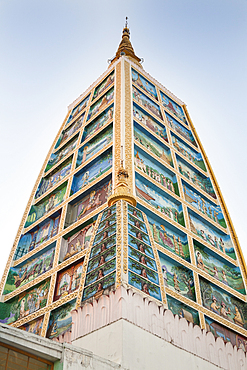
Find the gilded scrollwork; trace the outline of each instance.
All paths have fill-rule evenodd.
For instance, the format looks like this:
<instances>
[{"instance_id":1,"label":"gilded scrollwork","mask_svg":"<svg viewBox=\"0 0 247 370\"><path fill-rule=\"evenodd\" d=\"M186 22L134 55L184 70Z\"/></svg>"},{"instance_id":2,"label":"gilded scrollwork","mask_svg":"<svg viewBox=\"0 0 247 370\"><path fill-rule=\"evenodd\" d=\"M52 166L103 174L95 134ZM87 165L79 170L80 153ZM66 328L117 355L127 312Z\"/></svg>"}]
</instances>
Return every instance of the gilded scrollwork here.
<instances>
[{"instance_id":1,"label":"gilded scrollwork","mask_svg":"<svg viewBox=\"0 0 247 370\"><path fill-rule=\"evenodd\" d=\"M127 270L128 260L128 221L127 208L127 204L124 200L123 205L123 270L124 274L127 274L128 268Z\"/></svg>"},{"instance_id":2,"label":"gilded scrollwork","mask_svg":"<svg viewBox=\"0 0 247 370\"><path fill-rule=\"evenodd\" d=\"M125 167L128 172L129 176L129 180L128 184L132 194L133 194L133 137L132 130L133 132L132 115L132 104L131 89L131 85L130 64L126 61L124 61L125 87Z\"/></svg>"},{"instance_id":3,"label":"gilded scrollwork","mask_svg":"<svg viewBox=\"0 0 247 370\"><path fill-rule=\"evenodd\" d=\"M119 201L115 204L117 204L117 211L116 215L117 219L117 224L116 243L116 288L118 288L121 284L121 261L122 241L122 201Z\"/></svg>"},{"instance_id":4,"label":"gilded scrollwork","mask_svg":"<svg viewBox=\"0 0 247 370\"><path fill-rule=\"evenodd\" d=\"M44 316L42 327L41 334L42 337L45 337L46 335L46 333L49 321L50 314L50 310L49 312L46 312Z\"/></svg>"},{"instance_id":5,"label":"gilded scrollwork","mask_svg":"<svg viewBox=\"0 0 247 370\"><path fill-rule=\"evenodd\" d=\"M115 114L114 123L114 163L113 186L115 187L118 181L118 176L117 178L118 171L120 167L121 153L121 60L116 66L115 90L115 101L114 116Z\"/></svg>"}]
</instances>

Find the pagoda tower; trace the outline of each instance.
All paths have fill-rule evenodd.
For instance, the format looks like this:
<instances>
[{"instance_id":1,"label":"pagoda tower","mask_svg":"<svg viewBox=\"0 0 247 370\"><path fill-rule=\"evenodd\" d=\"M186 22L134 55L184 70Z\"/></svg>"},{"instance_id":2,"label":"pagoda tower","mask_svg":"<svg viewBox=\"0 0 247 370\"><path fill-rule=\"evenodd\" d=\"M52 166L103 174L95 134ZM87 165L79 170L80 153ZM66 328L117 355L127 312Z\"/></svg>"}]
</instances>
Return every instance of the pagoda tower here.
<instances>
[{"instance_id":1,"label":"pagoda tower","mask_svg":"<svg viewBox=\"0 0 247 370\"><path fill-rule=\"evenodd\" d=\"M122 39L115 56L104 73L68 107L68 112L46 158L29 200L1 281L0 322L61 343L71 343L131 369L156 369L155 357L172 354L174 363L179 360L176 355L179 348L208 361L213 366L228 368L224 361L230 361L227 353L230 343L232 356L238 356L240 363L246 364L247 339L246 266L236 234L215 176L184 103L145 71L131 44L128 24L123 28ZM209 356L220 349L224 355ZM164 343L170 346L165 353Z\"/></svg>"}]
</instances>

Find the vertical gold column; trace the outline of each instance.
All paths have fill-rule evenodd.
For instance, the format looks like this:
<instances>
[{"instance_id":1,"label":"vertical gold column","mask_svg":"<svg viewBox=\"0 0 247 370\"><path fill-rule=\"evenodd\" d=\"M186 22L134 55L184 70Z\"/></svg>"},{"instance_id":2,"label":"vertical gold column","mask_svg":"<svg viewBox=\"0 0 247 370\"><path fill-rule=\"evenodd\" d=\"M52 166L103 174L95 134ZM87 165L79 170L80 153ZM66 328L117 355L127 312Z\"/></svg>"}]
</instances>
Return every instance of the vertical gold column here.
<instances>
[{"instance_id":1,"label":"vertical gold column","mask_svg":"<svg viewBox=\"0 0 247 370\"><path fill-rule=\"evenodd\" d=\"M113 185L113 189L115 188L117 183L118 183L118 176L117 178L118 171L120 167L121 151L121 61L116 65L116 69L115 92L115 103L114 111L115 109L114 131L114 151L113 155L114 161Z\"/></svg>"},{"instance_id":2,"label":"vertical gold column","mask_svg":"<svg viewBox=\"0 0 247 370\"><path fill-rule=\"evenodd\" d=\"M118 201L116 204L116 212L117 224L116 243L116 288L118 288L121 284L121 266L122 246L122 214L121 216L122 210L122 201Z\"/></svg>"},{"instance_id":3,"label":"vertical gold column","mask_svg":"<svg viewBox=\"0 0 247 370\"><path fill-rule=\"evenodd\" d=\"M126 61L124 61L124 72L125 94L125 168L127 171L129 176L128 181L129 188L132 194L133 194L133 148L132 119L131 90L131 85L130 64Z\"/></svg>"}]
</instances>

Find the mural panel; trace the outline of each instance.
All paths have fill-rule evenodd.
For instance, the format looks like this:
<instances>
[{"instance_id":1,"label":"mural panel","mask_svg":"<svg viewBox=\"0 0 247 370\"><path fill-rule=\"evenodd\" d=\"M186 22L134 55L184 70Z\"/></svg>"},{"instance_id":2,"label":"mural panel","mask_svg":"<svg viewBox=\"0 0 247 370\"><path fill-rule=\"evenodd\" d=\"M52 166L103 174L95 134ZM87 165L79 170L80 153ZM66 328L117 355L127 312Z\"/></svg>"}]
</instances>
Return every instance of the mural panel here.
<instances>
[{"instance_id":1,"label":"mural panel","mask_svg":"<svg viewBox=\"0 0 247 370\"><path fill-rule=\"evenodd\" d=\"M83 123L84 118L85 114L84 112L70 127L62 131L62 132L55 146L55 149L59 147L61 145L73 135L76 131L80 129Z\"/></svg>"},{"instance_id":2,"label":"mural panel","mask_svg":"<svg viewBox=\"0 0 247 370\"><path fill-rule=\"evenodd\" d=\"M44 242L48 240L57 234L59 226L60 218L60 213L48 218L32 230L27 233L22 235L17 246L14 257L14 261L22 257L22 256L36 248Z\"/></svg>"},{"instance_id":3,"label":"mural panel","mask_svg":"<svg viewBox=\"0 0 247 370\"><path fill-rule=\"evenodd\" d=\"M199 316L198 311L197 311L172 297L168 295L167 296L167 301L169 310L171 310L174 315L178 315L180 318L184 318L188 321L191 322L196 325L200 325Z\"/></svg>"},{"instance_id":4,"label":"mural panel","mask_svg":"<svg viewBox=\"0 0 247 370\"><path fill-rule=\"evenodd\" d=\"M230 236L224 233L193 212L189 210L189 219L191 231L194 233L204 241L208 243L212 246L217 249L234 259L236 259L236 257L233 245Z\"/></svg>"},{"instance_id":5,"label":"mural panel","mask_svg":"<svg viewBox=\"0 0 247 370\"><path fill-rule=\"evenodd\" d=\"M146 214L148 218L149 223L155 242L184 259L190 262L190 255L189 251L187 235L156 215L146 210Z\"/></svg>"},{"instance_id":6,"label":"mural panel","mask_svg":"<svg viewBox=\"0 0 247 370\"><path fill-rule=\"evenodd\" d=\"M114 95L114 88L111 88L106 94L90 107L87 119L87 121L97 114L100 110L104 109L110 102L113 99Z\"/></svg>"},{"instance_id":7,"label":"mural panel","mask_svg":"<svg viewBox=\"0 0 247 370\"><path fill-rule=\"evenodd\" d=\"M130 236L129 237L129 245L134 246L133 248L129 246L128 249L128 256L135 260L135 261L139 262L145 266L154 270L156 270L156 264L154 260L149 257L153 252L152 253L152 248L144 243L142 243L138 241L134 238Z\"/></svg>"},{"instance_id":8,"label":"mural panel","mask_svg":"<svg viewBox=\"0 0 247 370\"><path fill-rule=\"evenodd\" d=\"M187 125L188 125L187 121L186 120L184 112L182 107L169 97L161 91L160 92L163 106L167 109L173 114Z\"/></svg>"},{"instance_id":9,"label":"mural panel","mask_svg":"<svg viewBox=\"0 0 247 370\"><path fill-rule=\"evenodd\" d=\"M63 270L58 272L54 296L54 301L55 301L66 296L79 288L83 265L83 260L80 260L80 261Z\"/></svg>"},{"instance_id":10,"label":"mural panel","mask_svg":"<svg viewBox=\"0 0 247 370\"><path fill-rule=\"evenodd\" d=\"M138 262L131 258L129 258L128 261L128 268L133 272L150 281L155 284L159 285L159 283L158 274L149 268L148 268L146 263L140 262Z\"/></svg>"},{"instance_id":11,"label":"mural panel","mask_svg":"<svg viewBox=\"0 0 247 370\"><path fill-rule=\"evenodd\" d=\"M92 101L93 100L96 98L111 85L114 83L114 71L109 75L95 88L93 97Z\"/></svg>"},{"instance_id":12,"label":"mural panel","mask_svg":"<svg viewBox=\"0 0 247 370\"><path fill-rule=\"evenodd\" d=\"M144 125L151 130L163 140L167 142L168 142L167 132L166 131L165 127L164 127L150 115L148 114L142 109L137 105L134 102L133 107L133 114L135 121L136 119Z\"/></svg>"},{"instance_id":13,"label":"mural panel","mask_svg":"<svg viewBox=\"0 0 247 370\"><path fill-rule=\"evenodd\" d=\"M99 281L84 288L83 296L82 301L83 301L90 298L94 296L97 300L102 294L109 294L110 289L115 286L116 273L114 270L114 272L106 276Z\"/></svg>"},{"instance_id":14,"label":"mural panel","mask_svg":"<svg viewBox=\"0 0 247 370\"><path fill-rule=\"evenodd\" d=\"M81 112L85 109L89 101L90 93L89 95L78 104L77 104L75 108L74 107L67 121L66 126L67 126L69 122Z\"/></svg>"},{"instance_id":15,"label":"mural panel","mask_svg":"<svg viewBox=\"0 0 247 370\"><path fill-rule=\"evenodd\" d=\"M116 242L116 237L115 234L112 238L102 241L100 245L97 246L100 248L98 248L96 257L90 258L88 265L87 274L98 267L99 268L106 267L103 265L109 261L111 261L116 254L116 246L111 247L111 241L114 241L114 245Z\"/></svg>"},{"instance_id":16,"label":"mural panel","mask_svg":"<svg viewBox=\"0 0 247 370\"><path fill-rule=\"evenodd\" d=\"M112 168L112 150L110 149L109 151L105 152L99 156L93 161L76 174L74 175L70 195L73 195L87 185L101 176L111 168Z\"/></svg>"},{"instance_id":17,"label":"mural panel","mask_svg":"<svg viewBox=\"0 0 247 370\"><path fill-rule=\"evenodd\" d=\"M167 189L179 196L179 191L176 176L174 173L162 165L153 158L144 152L140 147L134 146L134 162L135 166L145 173L145 174L149 176Z\"/></svg>"},{"instance_id":18,"label":"mural panel","mask_svg":"<svg viewBox=\"0 0 247 370\"><path fill-rule=\"evenodd\" d=\"M90 158L95 154L99 152L100 150L104 148L112 141L113 137L113 130L112 125L111 125L101 132L95 137L88 142L78 150L78 156L77 158L76 167L80 166L82 164Z\"/></svg>"},{"instance_id":19,"label":"mural panel","mask_svg":"<svg viewBox=\"0 0 247 370\"><path fill-rule=\"evenodd\" d=\"M31 321L27 323L22 326L21 326L17 328L37 335L41 335L42 328L43 324L43 321L44 317L43 316L35 320Z\"/></svg>"},{"instance_id":20,"label":"mural panel","mask_svg":"<svg viewBox=\"0 0 247 370\"><path fill-rule=\"evenodd\" d=\"M156 115L159 119L163 120L163 119L159 105L154 102L144 94L133 86L133 99L135 99L137 103L144 107L144 108L149 110L152 113Z\"/></svg>"},{"instance_id":21,"label":"mural panel","mask_svg":"<svg viewBox=\"0 0 247 370\"><path fill-rule=\"evenodd\" d=\"M220 205L215 204L207 198L192 187L182 180L183 190L184 190L185 200L203 214L207 216L221 226L225 228L227 227L222 211Z\"/></svg>"},{"instance_id":22,"label":"mural panel","mask_svg":"<svg viewBox=\"0 0 247 370\"><path fill-rule=\"evenodd\" d=\"M132 68L132 81L136 84L137 84L139 88L143 89L146 93L150 94L151 96L157 100L158 100L157 93L155 86L146 79L140 74L134 70Z\"/></svg>"},{"instance_id":23,"label":"mural panel","mask_svg":"<svg viewBox=\"0 0 247 370\"><path fill-rule=\"evenodd\" d=\"M178 156L176 155L179 171L179 172L195 185L199 187L215 199L216 199L216 195L211 181L210 178L205 176L198 171L198 170L187 163Z\"/></svg>"},{"instance_id":24,"label":"mural panel","mask_svg":"<svg viewBox=\"0 0 247 370\"><path fill-rule=\"evenodd\" d=\"M190 147L182 140L175 135L171 133L172 141L174 147L190 161L194 164L201 168L202 170L207 171L204 161L200 152L198 152Z\"/></svg>"},{"instance_id":25,"label":"mural panel","mask_svg":"<svg viewBox=\"0 0 247 370\"><path fill-rule=\"evenodd\" d=\"M162 272L165 287L168 287L174 291L194 301L196 301L194 282L193 274L192 270L191 270L177 262L160 252L158 252L159 254L160 261Z\"/></svg>"},{"instance_id":26,"label":"mural panel","mask_svg":"<svg viewBox=\"0 0 247 370\"><path fill-rule=\"evenodd\" d=\"M236 345L238 349L242 349L245 352L247 352L247 338L237 333L222 325L217 322L206 316L205 315L206 327L207 332L211 332L214 336L216 338L220 337L221 338L226 342L231 342L234 347Z\"/></svg>"},{"instance_id":27,"label":"mural panel","mask_svg":"<svg viewBox=\"0 0 247 370\"><path fill-rule=\"evenodd\" d=\"M72 162L72 158L71 158L60 166L56 171L50 174L46 177L42 178L35 195L35 199L39 198L41 196L47 191L53 187L60 181L68 175L69 175L71 168Z\"/></svg>"},{"instance_id":28,"label":"mural panel","mask_svg":"<svg viewBox=\"0 0 247 370\"><path fill-rule=\"evenodd\" d=\"M10 324L29 315L46 306L49 289L50 285L50 281L45 281L41 283L22 293L10 300L6 302L0 302L0 323Z\"/></svg>"},{"instance_id":29,"label":"mural panel","mask_svg":"<svg viewBox=\"0 0 247 370\"><path fill-rule=\"evenodd\" d=\"M136 173L136 178L135 183L136 189L136 193L138 197L158 210L163 213L174 221L184 226L184 219L183 215L182 206L180 202L173 198L168 194L163 191L159 188L149 182Z\"/></svg>"},{"instance_id":30,"label":"mural panel","mask_svg":"<svg viewBox=\"0 0 247 370\"><path fill-rule=\"evenodd\" d=\"M94 222L84 227L77 228L72 234L70 233L68 238L62 238L61 246L60 250L59 259L59 264L76 254L89 247L89 245L93 231L94 227Z\"/></svg>"},{"instance_id":31,"label":"mural panel","mask_svg":"<svg viewBox=\"0 0 247 370\"><path fill-rule=\"evenodd\" d=\"M191 131L187 129L183 126L176 120L168 114L165 111L165 115L168 123L172 129L186 139L192 144L197 147L197 144Z\"/></svg>"},{"instance_id":32,"label":"mural panel","mask_svg":"<svg viewBox=\"0 0 247 370\"><path fill-rule=\"evenodd\" d=\"M128 214L128 221L130 225L129 229L131 234L134 232L130 231L134 229L137 232L139 230L140 230L147 234L147 230L144 222L140 221L139 219L135 217L130 214ZM134 228L133 227L134 225Z\"/></svg>"},{"instance_id":33,"label":"mural panel","mask_svg":"<svg viewBox=\"0 0 247 370\"><path fill-rule=\"evenodd\" d=\"M205 307L214 313L219 315L225 319L243 328L247 329L247 307L246 303L241 301L223 290L210 283L204 279L200 278L200 286L203 305Z\"/></svg>"},{"instance_id":34,"label":"mural panel","mask_svg":"<svg viewBox=\"0 0 247 370\"><path fill-rule=\"evenodd\" d=\"M54 257L55 253L55 242L52 245L46 248L22 263L18 266L14 267L10 267L6 282L4 289L3 294L7 294L22 286L40 276L44 273L50 270L53 266Z\"/></svg>"},{"instance_id":35,"label":"mural panel","mask_svg":"<svg viewBox=\"0 0 247 370\"><path fill-rule=\"evenodd\" d=\"M49 171L52 167L53 167L75 149L77 143L78 137L77 135L76 138L73 139L62 148L57 151L56 153L52 153L45 169L45 172Z\"/></svg>"},{"instance_id":36,"label":"mural panel","mask_svg":"<svg viewBox=\"0 0 247 370\"><path fill-rule=\"evenodd\" d=\"M199 268L221 282L230 287L243 294L246 294L243 281L239 267L234 266L203 245L197 241L193 239L193 241L197 266Z\"/></svg>"},{"instance_id":37,"label":"mural panel","mask_svg":"<svg viewBox=\"0 0 247 370\"><path fill-rule=\"evenodd\" d=\"M105 182L98 184L92 188L90 192L87 192L81 196L80 196L78 200L68 205L67 214L66 216L65 227L67 227L76 221L82 219L82 218L98 208L100 206L105 203L112 192L112 184L111 179L108 178Z\"/></svg>"},{"instance_id":38,"label":"mural panel","mask_svg":"<svg viewBox=\"0 0 247 370\"><path fill-rule=\"evenodd\" d=\"M99 130L104 126L106 125L112 120L114 111L113 104L112 106L103 111L99 116L85 127L84 130L81 142L82 143L87 140L92 136Z\"/></svg>"},{"instance_id":39,"label":"mural panel","mask_svg":"<svg viewBox=\"0 0 247 370\"><path fill-rule=\"evenodd\" d=\"M99 255L101 253L102 253L113 246L116 242L116 238L114 234L113 236L109 237L100 243L92 247L90 258L92 258ZM115 249L109 253L114 253L109 255L110 259L113 255L115 255ZM108 254L107 256L104 256L104 259L108 258ZM96 261L95 263L95 267L97 265Z\"/></svg>"},{"instance_id":40,"label":"mural panel","mask_svg":"<svg viewBox=\"0 0 247 370\"><path fill-rule=\"evenodd\" d=\"M161 301L161 295L159 286L155 285L145 278L130 271L128 273L128 283L136 288L149 295L156 299Z\"/></svg>"},{"instance_id":41,"label":"mural panel","mask_svg":"<svg viewBox=\"0 0 247 370\"><path fill-rule=\"evenodd\" d=\"M117 259L113 258L112 259L105 263L99 264L99 267L93 270L89 273L88 273L86 278L85 285L87 286L101 279L112 272L116 269L116 260ZM100 259L102 259L103 254L102 254Z\"/></svg>"},{"instance_id":42,"label":"mural panel","mask_svg":"<svg viewBox=\"0 0 247 370\"><path fill-rule=\"evenodd\" d=\"M60 336L60 335L64 335L66 332L70 332L72 329L72 317L71 312L75 309L76 305L76 299L73 300L67 303L52 311L51 312L49 320L48 327L46 335L47 338L54 339Z\"/></svg>"},{"instance_id":43,"label":"mural panel","mask_svg":"<svg viewBox=\"0 0 247 370\"><path fill-rule=\"evenodd\" d=\"M67 182L63 184L58 188L51 193L41 201L35 205L32 205L29 212L25 225L25 228L31 225L46 214L63 202L64 200L65 195L67 187Z\"/></svg>"},{"instance_id":44,"label":"mural panel","mask_svg":"<svg viewBox=\"0 0 247 370\"><path fill-rule=\"evenodd\" d=\"M143 216L141 211L129 204L127 204L129 214L133 215L134 217L138 218L143 221L144 221Z\"/></svg>"},{"instance_id":45,"label":"mural panel","mask_svg":"<svg viewBox=\"0 0 247 370\"><path fill-rule=\"evenodd\" d=\"M151 135L140 126L139 125L135 123L134 126L134 137L136 141L146 148L146 149L171 166L173 166L170 149L160 143L159 143L157 139L153 137L151 139Z\"/></svg>"}]
</instances>

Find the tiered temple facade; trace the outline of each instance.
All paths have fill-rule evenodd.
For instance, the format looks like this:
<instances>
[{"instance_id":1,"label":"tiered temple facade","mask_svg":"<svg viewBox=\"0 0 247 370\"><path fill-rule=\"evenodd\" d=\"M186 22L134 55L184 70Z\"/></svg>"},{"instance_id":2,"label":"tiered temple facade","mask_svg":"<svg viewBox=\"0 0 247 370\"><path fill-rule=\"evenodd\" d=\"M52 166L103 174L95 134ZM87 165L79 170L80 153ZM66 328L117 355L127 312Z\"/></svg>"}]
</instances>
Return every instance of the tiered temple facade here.
<instances>
[{"instance_id":1,"label":"tiered temple facade","mask_svg":"<svg viewBox=\"0 0 247 370\"><path fill-rule=\"evenodd\" d=\"M30 198L19 229L1 282L0 322L62 343L67 342L93 351L103 357L119 362L120 355L113 355L117 341L110 341L110 331L115 330L114 339L122 329L116 325L124 316L128 323L169 342L164 332L168 333L178 320L186 319L190 329L213 333L207 338L222 338L225 343L230 342L235 349L242 349L240 361L246 361L247 341L246 266L236 234L216 179L189 115L185 104L146 72L134 52L129 39L129 31L126 26L117 53L106 71L71 105L44 163ZM112 347L103 351L104 344L95 344L99 338L111 342ZM96 335L99 329L104 331Z\"/></svg>"}]
</instances>

